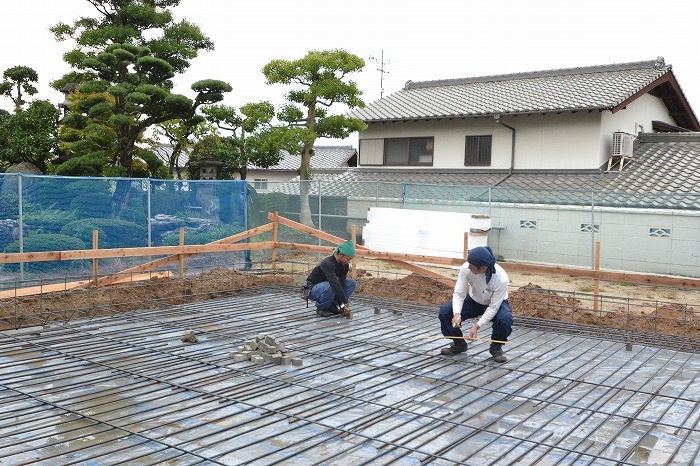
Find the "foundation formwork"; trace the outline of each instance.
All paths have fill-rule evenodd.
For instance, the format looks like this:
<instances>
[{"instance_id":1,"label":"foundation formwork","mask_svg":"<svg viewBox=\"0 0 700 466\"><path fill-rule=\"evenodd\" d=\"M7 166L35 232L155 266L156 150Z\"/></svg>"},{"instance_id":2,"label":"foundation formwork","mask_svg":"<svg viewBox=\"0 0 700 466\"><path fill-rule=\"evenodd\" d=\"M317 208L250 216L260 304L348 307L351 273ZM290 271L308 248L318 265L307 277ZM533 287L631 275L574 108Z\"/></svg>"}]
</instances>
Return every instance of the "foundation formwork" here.
<instances>
[{"instance_id":1,"label":"foundation formwork","mask_svg":"<svg viewBox=\"0 0 700 466\"><path fill-rule=\"evenodd\" d=\"M500 365L489 358L487 341L470 342L469 352L455 356L439 356L439 349L448 342L440 337L436 306L354 295L351 318L320 318L298 296L293 286L254 287L232 297L145 311L127 312L0 332L0 464L215 464L462 465L697 464L700 459L700 359L697 341L687 338L685 347L631 343L620 333L534 319L517 318L510 344L505 346L508 362ZM304 361L302 366L233 361L232 352L259 334L274 335ZM187 330L194 330L199 342L187 343L180 339ZM488 337L490 328L483 328L479 336Z\"/></svg>"}]
</instances>

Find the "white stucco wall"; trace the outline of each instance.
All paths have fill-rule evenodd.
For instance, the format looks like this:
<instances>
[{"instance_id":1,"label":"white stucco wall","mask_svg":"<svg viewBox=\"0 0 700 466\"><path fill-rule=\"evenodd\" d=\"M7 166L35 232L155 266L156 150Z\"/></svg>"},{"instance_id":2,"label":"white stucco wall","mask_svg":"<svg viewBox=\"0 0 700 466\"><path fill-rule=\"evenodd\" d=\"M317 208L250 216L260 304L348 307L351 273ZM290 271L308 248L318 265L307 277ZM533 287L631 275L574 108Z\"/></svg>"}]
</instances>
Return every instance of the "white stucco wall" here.
<instances>
[{"instance_id":1,"label":"white stucco wall","mask_svg":"<svg viewBox=\"0 0 700 466\"><path fill-rule=\"evenodd\" d=\"M290 171L289 172L277 170L278 171L266 170L248 170L246 180L251 186L254 185L256 179L266 179L268 182L268 186L267 191L275 188L279 184L295 178L299 175L294 172ZM266 190L260 190L261 192Z\"/></svg>"},{"instance_id":2,"label":"white stucco wall","mask_svg":"<svg viewBox=\"0 0 700 466\"><path fill-rule=\"evenodd\" d=\"M613 132L620 131L635 135L641 132L652 132L652 120L658 120L672 125L676 124L662 100L649 94L645 94L630 104L625 108L613 114L611 111L605 111L601 113L600 134L600 154L599 165L607 161L612 151L612 136Z\"/></svg>"},{"instance_id":3,"label":"white stucco wall","mask_svg":"<svg viewBox=\"0 0 700 466\"><path fill-rule=\"evenodd\" d=\"M551 114L526 117L514 117L501 120L516 129L516 145L514 169L540 169L544 170L581 169L593 169L599 167L597 142L599 137L600 117L599 112L578 112L574 113ZM500 137L505 137L510 141L510 130L505 133L499 133Z\"/></svg>"},{"instance_id":4,"label":"white stucco wall","mask_svg":"<svg viewBox=\"0 0 700 466\"><path fill-rule=\"evenodd\" d=\"M511 165L512 131L490 118L380 124L374 124L360 134L360 139L373 139L407 137L434 137L434 148L433 169L472 169L476 170L509 169ZM504 117L500 121L516 129L516 140L514 169L592 169L600 167L600 112L579 112L547 115ZM493 135L491 165L487 167L464 167L465 137L471 135ZM397 170L416 167L388 167ZM360 167L362 163L362 154L360 154Z\"/></svg>"},{"instance_id":5,"label":"white stucco wall","mask_svg":"<svg viewBox=\"0 0 700 466\"><path fill-rule=\"evenodd\" d=\"M651 131L652 119L675 124L662 100L649 94L645 94L614 114L610 111L600 111L564 112L556 114L509 116L502 117L500 121L516 129L516 141L514 169L559 170L596 169L606 164L611 153L613 132L620 131L635 134L641 131ZM360 134L360 140L405 137L434 137L434 156L432 169L509 169L511 162L511 130L496 123L496 119L489 118L372 124ZM469 135L492 135L492 161L489 167L464 167L465 137ZM398 170L414 167L389 167Z\"/></svg>"}]
</instances>

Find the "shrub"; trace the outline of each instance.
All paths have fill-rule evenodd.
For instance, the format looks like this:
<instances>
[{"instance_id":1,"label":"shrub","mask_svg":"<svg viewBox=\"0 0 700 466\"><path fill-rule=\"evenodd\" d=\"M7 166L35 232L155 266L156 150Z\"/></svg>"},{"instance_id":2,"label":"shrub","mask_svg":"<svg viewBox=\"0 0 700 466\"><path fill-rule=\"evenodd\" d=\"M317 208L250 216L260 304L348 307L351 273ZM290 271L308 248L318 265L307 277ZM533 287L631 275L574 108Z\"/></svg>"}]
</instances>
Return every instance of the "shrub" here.
<instances>
[{"instance_id":1,"label":"shrub","mask_svg":"<svg viewBox=\"0 0 700 466\"><path fill-rule=\"evenodd\" d=\"M58 234L65 225L76 220L76 216L70 212L62 211L45 210L27 213L23 216L23 221L30 233L45 234Z\"/></svg>"},{"instance_id":2,"label":"shrub","mask_svg":"<svg viewBox=\"0 0 700 466\"><path fill-rule=\"evenodd\" d=\"M80 239L60 234L38 234L29 236L23 239L23 246L24 252L37 252L71 250L79 250L86 249L85 243ZM28 272L44 273L47 272L66 271L87 265L89 261L48 261L44 262L39 262L25 263L24 270ZM4 253L15 253L19 252L19 241L14 241L4 248ZM19 263L9 263L4 265L5 270L15 272L19 270Z\"/></svg>"},{"instance_id":3,"label":"shrub","mask_svg":"<svg viewBox=\"0 0 700 466\"><path fill-rule=\"evenodd\" d=\"M147 215L146 211L142 208L138 207L125 207L121 209L119 215L119 219L133 223L139 225L147 225Z\"/></svg>"},{"instance_id":4,"label":"shrub","mask_svg":"<svg viewBox=\"0 0 700 466\"><path fill-rule=\"evenodd\" d=\"M5 193L0 196L0 218L10 218L17 219L19 212L19 198L17 194L13 193Z\"/></svg>"},{"instance_id":5,"label":"shrub","mask_svg":"<svg viewBox=\"0 0 700 466\"><path fill-rule=\"evenodd\" d=\"M80 218L90 219L91 218L101 218L110 217L112 210L112 198L109 194L99 193L83 193L75 196L70 203L71 210Z\"/></svg>"},{"instance_id":6,"label":"shrub","mask_svg":"<svg viewBox=\"0 0 700 466\"><path fill-rule=\"evenodd\" d=\"M62 234L78 238L87 244L92 245L92 230L98 230L99 234L99 248L105 248L136 247L143 246L147 243L147 229L145 225L138 225L134 223L122 220L114 219L91 218L79 220L66 224L61 231Z\"/></svg>"},{"instance_id":7,"label":"shrub","mask_svg":"<svg viewBox=\"0 0 700 466\"><path fill-rule=\"evenodd\" d=\"M208 243L239 233L243 230L241 225L224 225L224 226L204 231L193 231L185 226L185 244L189 245L204 244ZM162 242L164 246L170 246L179 245L179 232L165 235Z\"/></svg>"},{"instance_id":8,"label":"shrub","mask_svg":"<svg viewBox=\"0 0 700 466\"><path fill-rule=\"evenodd\" d=\"M161 214L174 215L178 212L184 211L191 193L190 192L174 191L157 190L151 193L151 211L155 214Z\"/></svg>"}]
</instances>

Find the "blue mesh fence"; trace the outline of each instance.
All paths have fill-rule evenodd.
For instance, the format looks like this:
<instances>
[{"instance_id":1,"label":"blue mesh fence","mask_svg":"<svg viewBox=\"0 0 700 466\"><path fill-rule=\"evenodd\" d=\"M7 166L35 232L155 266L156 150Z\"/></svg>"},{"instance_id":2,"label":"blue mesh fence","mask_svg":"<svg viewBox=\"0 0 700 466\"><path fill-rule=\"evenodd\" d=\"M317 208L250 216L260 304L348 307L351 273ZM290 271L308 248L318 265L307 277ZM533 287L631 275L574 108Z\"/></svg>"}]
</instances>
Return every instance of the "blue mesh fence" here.
<instances>
[{"instance_id":1,"label":"blue mesh fence","mask_svg":"<svg viewBox=\"0 0 700 466\"><path fill-rule=\"evenodd\" d=\"M501 259L579 267L592 267L595 241L602 242L601 268L627 271L700 276L700 193L645 193L531 189L466 185L438 185L411 183L341 182L319 179L308 182L308 208L314 227L348 240L354 224L360 243L368 209L375 207L447 211L488 215L493 226L488 240ZM0 177L0 245L5 252L84 249L92 248L92 230L99 230L99 248L175 245L179 243L179 228L185 228L185 244L204 244L269 222L267 213L274 212L296 221L301 219L300 182L270 182L258 189L249 188L246 181L202 181L61 177L6 174ZM247 253L207 254L188 259L188 265L210 267L235 263L243 267L269 258L269 251L252 251ZM44 263L26 264L29 272L81 273L89 269L90 261L74 261L74 264ZM119 270L144 262L149 258L100 260L100 271ZM280 228L279 241L326 244L294 230ZM18 264L3 266L5 276L18 272ZM271 240L271 232L250 241Z\"/></svg>"},{"instance_id":2,"label":"blue mesh fence","mask_svg":"<svg viewBox=\"0 0 700 466\"><path fill-rule=\"evenodd\" d=\"M184 227L186 244L203 244L247 230L248 184L244 181L195 181L41 176L7 174L0 178L0 245L4 252L28 252L91 249L93 245L93 231L98 230L98 248L128 248L179 244L179 230ZM5 264L2 269L6 278L13 278L15 274L86 274L92 267L91 260L51 261L20 264ZM189 259L188 267L196 266L198 261L213 266L224 262L245 264L248 254L236 252ZM100 259L100 273L112 273L147 261L154 258L138 258ZM22 237L18 234L20 222L24 233Z\"/></svg>"}]
</instances>

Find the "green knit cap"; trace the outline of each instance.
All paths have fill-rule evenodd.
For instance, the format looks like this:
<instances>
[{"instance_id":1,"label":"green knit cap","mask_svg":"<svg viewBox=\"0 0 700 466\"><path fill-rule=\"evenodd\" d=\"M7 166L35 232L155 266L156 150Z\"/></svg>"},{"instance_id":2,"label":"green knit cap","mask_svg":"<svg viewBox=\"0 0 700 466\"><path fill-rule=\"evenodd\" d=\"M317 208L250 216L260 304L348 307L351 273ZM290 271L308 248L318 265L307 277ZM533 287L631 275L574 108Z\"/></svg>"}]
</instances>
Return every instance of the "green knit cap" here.
<instances>
[{"instance_id":1,"label":"green knit cap","mask_svg":"<svg viewBox=\"0 0 700 466\"><path fill-rule=\"evenodd\" d=\"M338 245L334 252L335 253L339 252L346 256L350 256L353 257L357 254L356 253L353 241L347 241Z\"/></svg>"}]
</instances>

